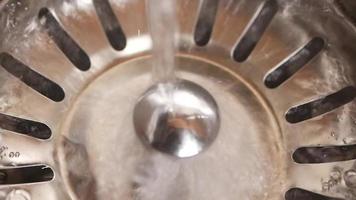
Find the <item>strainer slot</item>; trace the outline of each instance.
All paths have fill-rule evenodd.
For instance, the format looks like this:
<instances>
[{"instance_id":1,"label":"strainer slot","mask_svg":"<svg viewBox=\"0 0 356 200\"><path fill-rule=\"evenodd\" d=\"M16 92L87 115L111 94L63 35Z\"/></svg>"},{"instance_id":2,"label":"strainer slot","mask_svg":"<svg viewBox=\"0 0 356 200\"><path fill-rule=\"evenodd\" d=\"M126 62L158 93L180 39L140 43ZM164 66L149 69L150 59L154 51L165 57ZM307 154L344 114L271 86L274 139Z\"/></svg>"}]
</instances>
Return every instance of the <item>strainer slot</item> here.
<instances>
[{"instance_id":1,"label":"strainer slot","mask_svg":"<svg viewBox=\"0 0 356 200\"><path fill-rule=\"evenodd\" d=\"M278 3L274 0L266 0L259 10L252 19L242 35L239 40L233 52L233 57L235 61L240 62L244 62L249 56L259 41L278 10Z\"/></svg>"},{"instance_id":2,"label":"strainer slot","mask_svg":"<svg viewBox=\"0 0 356 200\"><path fill-rule=\"evenodd\" d=\"M93 0L94 5L95 9L108 40L112 47L116 50L123 50L126 46L126 37L118 20L113 10L110 5L109 1L107 0Z\"/></svg>"},{"instance_id":3,"label":"strainer slot","mask_svg":"<svg viewBox=\"0 0 356 200\"><path fill-rule=\"evenodd\" d=\"M326 196L316 193L306 190L298 188L291 188L293 189L289 189L285 194L285 200L342 200L344 199L334 197L330 197Z\"/></svg>"},{"instance_id":4,"label":"strainer slot","mask_svg":"<svg viewBox=\"0 0 356 200\"><path fill-rule=\"evenodd\" d=\"M324 47L325 43L323 39L319 37L315 37L304 46L289 57L276 67L269 72L267 74L264 79L265 86L269 88L276 88L292 76L305 65L317 55Z\"/></svg>"},{"instance_id":5,"label":"strainer slot","mask_svg":"<svg viewBox=\"0 0 356 200\"><path fill-rule=\"evenodd\" d=\"M7 115L5 114L0 113L0 127L3 129L25 135L39 139L45 140L50 138L51 136L51 130L47 125L43 124L43 123L25 119Z\"/></svg>"},{"instance_id":6,"label":"strainer slot","mask_svg":"<svg viewBox=\"0 0 356 200\"><path fill-rule=\"evenodd\" d=\"M63 100L65 96L64 90L58 85L30 68L9 54L7 53L0 53L0 63L5 70L11 74L16 77L24 83L41 94L54 101L59 102Z\"/></svg>"},{"instance_id":7,"label":"strainer slot","mask_svg":"<svg viewBox=\"0 0 356 200\"><path fill-rule=\"evenodd\" d=\"M46 182L50 181L54 179L54 172L49 166L43 165L33 165L31 166L26 166L14 167L2 169L0 169L0 185L15 185L20 184L37 183Z\"/></svg>"},{"instance_id":8,"label":"strainer slot","mask_svg":"<svg viewBox=\"0 0 356 200\"><path fill-rule=\"evenodd\" d=\"M39 18L41 23L46 30L48 34L53 40L58 47L73 64L80 70L85 71L89 69L91 64L88 55L84 51L71 37L61 26L59 23L49 10L48 8L42 8L39 13Z\"/></svg>"},{"instance_id":9,"label":"strainer slot","mask_svg":"<svg viewBox=\"0 0 356 200\"><path fill-rule=\"evenodd\" d=\"M348 86L336 92L326 96L319 99L314 100L304 104L298 105L293 107L288 110L285 116L286 120L291 123L296 123L304 121L321 115L331 111L352 101L356 96L356 89L352 86Z\"/></svg>"},{"instance_id":10,"label":"strainer slot","mask_svg":"<svg viewBox=\"0 0 356 200\"><path fill-rule=\"evenodd\" d=\"M201 4L200 10L197 22L195 29L194 37L195 43L199 46L203 46L207 45L210 39L215 21L218 5L219 1L213 0L203 0Z\"/></svg>"},{"instance_id":11,"label":"strainer slot","mask_svg":"<svg viewBox=\"0 0 356 200\"><path fill-rule=\"evenodd\" d=\"M293 154L293 160L298 163L323 163L336 162L352 160L356 159L356 145L344 145L342 146L327 146L305 147L301 147L296 150Z\"/></svg>"}]
</instances>

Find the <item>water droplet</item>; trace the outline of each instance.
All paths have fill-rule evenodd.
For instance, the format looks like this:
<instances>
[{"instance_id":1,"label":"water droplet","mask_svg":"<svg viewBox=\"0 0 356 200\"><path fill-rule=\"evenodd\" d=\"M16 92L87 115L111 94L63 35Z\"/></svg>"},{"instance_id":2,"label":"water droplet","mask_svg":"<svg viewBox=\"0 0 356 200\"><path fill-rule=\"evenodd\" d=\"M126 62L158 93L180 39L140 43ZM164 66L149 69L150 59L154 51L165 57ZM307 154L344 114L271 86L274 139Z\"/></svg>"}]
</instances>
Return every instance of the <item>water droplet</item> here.
<instances>
[{"instance_id":1,"label":"water droplet","mask_svg":"<svg viewBox=\"0 0 356 200\"><path fill-rule=\"evenodd\" d=\"M6 200L31 200L30 194L26 191L24 190L20 190L20 189L18 190L12 190L8 195L7 193Z\"/></svg>"},{"instance_id":2,"label":"water droplet","mask_svg":"<svg viewBox=\"0 0 356 200\"><path fill-rule=\"evenodd\" d=\"M333 168L329 175L329 178L325 180L322 179L321 181L322 187L322 191L325 192L329 191L335 186L339 185L341 183L342 179L342 175L343 169L337 166Z\"/></svg>"},{"instance_id":3,"label":"water droplet","mask_svg":"<svg viewBox=\"0 0 356 200\"><path fill-rule=\"evenodd\" d=\"M356 171L353 169L349 170L344 173L344 180L346 185L350 188L356 188Z\"/></svg>"},{"instance_id":4,"label":"water droplet","mask_svg":"<svg viewBox=\"0 0 356 200\"><path fill-rule=\"evenodd\" d=\"M338 140L338 134L336 132L332 130L330 133L331 137L332 137L336 140Z\"/></svg>"},{"instance_id":5,"label":"water droplet","mask_svg":"<svg viewBox=\"0 0 356 200\"><path fill-rule=\"evenodd\" d=\"M322 180L322 191L325 192L329 191L330 190L330 186L328 182L323 182Z\"/></svg>"},{"instance_id":6,"label":"water droplet","mask_svg":"<svg viewBox=\"0 0 356 200\"><path fill-rule=\"evenodd\" d=\"M44 25L46 23L46 19L47 18L43 17L42 18L41 17L39 21L41 25Z\"/></svg>"},{"instance_id":7,"label":"water droplet","mask_svg":"<svg viewBox=\"0 0 356 200\"><path fill-rule=\"evenodd\" d=\"M330 174L330 179L333 180L337 181L337 182L341 181L341 171L338 169L334 169Z\"/></svg>"},{"instance_id":8,"label":"water droplet","mask_svg":"<svg viewBox=\"0 0 356 200\"><path fill-rule=\"evenodd\" d=\"M343 139L343 143L346 144L351 144L356 143L356 138L355 137L347 136L349 137L346 137Z\"/></svg>"}]
</instances>

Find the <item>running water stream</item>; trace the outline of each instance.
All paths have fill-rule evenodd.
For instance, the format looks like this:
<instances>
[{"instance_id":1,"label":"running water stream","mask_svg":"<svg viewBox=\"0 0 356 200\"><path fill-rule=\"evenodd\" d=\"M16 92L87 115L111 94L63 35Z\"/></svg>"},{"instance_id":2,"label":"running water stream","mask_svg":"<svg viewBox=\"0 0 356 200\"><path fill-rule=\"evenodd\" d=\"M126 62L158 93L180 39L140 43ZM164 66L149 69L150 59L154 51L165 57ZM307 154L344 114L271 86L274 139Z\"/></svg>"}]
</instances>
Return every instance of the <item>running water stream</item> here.
<instances>
[{"instance_id":1,"label":"running water stream","mask_svg":"<svg viewBox=\"0 0 356 200\"><path fill-rule=\"evenodd\" d=\"M174 56L176 51L175 44L175 37L178 29L177 26L176 17L175 0L148 0L148 13L149 27L153 45L153 63L152 74L155 81L160 82L170 82L174 81L175 77L175 67Z\"/></svg>"},{"instance_id":2,"label":"running water stream","mask_svg":"<svg viewBox=\"0 0 356 200\"><path fill-rule=\"evenodd\" d=\"M144 144L149 144L156 150L182 158L194 156L201 152L215 140L220 124L220 119L217 105L210 93L200 86L188 80L180 79L175 76L175 56L176 48L175 41L177 30L175 0L148 0L148 16L153 47L152 77L155 84L147 90L139 100L134 109L134 123L136 132Z\"/></svg>"}]
</instances>

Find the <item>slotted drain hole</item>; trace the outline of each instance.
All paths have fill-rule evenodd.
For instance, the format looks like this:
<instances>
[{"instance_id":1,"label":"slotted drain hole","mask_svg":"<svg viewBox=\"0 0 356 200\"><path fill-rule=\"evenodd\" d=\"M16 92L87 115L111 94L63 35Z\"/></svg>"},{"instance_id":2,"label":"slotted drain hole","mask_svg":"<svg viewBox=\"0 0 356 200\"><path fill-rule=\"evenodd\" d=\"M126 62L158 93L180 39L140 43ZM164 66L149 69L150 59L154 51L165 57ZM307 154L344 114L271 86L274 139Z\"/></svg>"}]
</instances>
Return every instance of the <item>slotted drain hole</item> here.
<instances>
[{"instance_id":1,"label":"slotted drain hole","mask_svg":"<svg viewBox=\"0 0 356 200\"><path fill-rule=\"evenodd\" d=\"M352 160L356 159L356 145L344 145L342 146L325 146L305 147L301 147L296 150L293 154L293 160L298 163L305 164L309 164L313 163L314 164L323 163L336 162Z\"/></svg>"},{"instance_id":2,"label":"slotted drain hole","mask_svg":"<svg viewBox=\"0 0 356 200\"><path fill-rule=\"evenodd\" d=\"M90 60L88 56L84 51L71 37L61 26L59 23L49 10L48 8L42 8L39 13L39 18L41 23L44 27L49 35L53 40L58 47L73 64L80 70L85 71L89 69L91 64Z\"/></svg>"},{"instance_id":3,"label":"slotted drain hole","mask_svg":"<svg viewBox=\"0 0 356 200\"><path fill-rule=\"evenodd\" d=\"M126 37L116 16L110 5L108 0L93 0L93 2L95 9L108 40L112 47L116 50L123 50L126 46Z\"/></svg>"},{"instance_id":4,"label":"slotted drain hole","mask_svg":"<svg viewBox=\"0 0 356 200\"><path fill-rule=\"evenodd\" d=\"M63 100L65 96L64 90L58 85L30 68L23 63L16 59L8 53L0 53L0 63L5 70L11 74L36 91L48 98L56 102L59 102Z\"/></svg>"},{"instance_id":5,"label":"slotted drain hole","mask_svg":"<svg viewBox=\"0 0 356 200\"><path fill-rule=\"evenodd\" d=\"M194 34L194 38L195 42L198 46L203 46L207 45L210 39L212 33L215 20L218 7L219 1L215 0L204 0L201 5L197 23L196 26Z\"/></svg>"},{"instance_id":6,"label":"slotted drain hole","mask_svg":"<svg viewBox=\"0 0 356 200\"><path fill-rule=\"evenodd\" d=\"M3 185L14 185L32 183L48 182L54 179L54 172L49 166L43 165L32 165L34 166L29 166L11 167L3 169L0 170L0 184Z\"/></svg>"},{"instance_id":7,"label":"slotted drain hole","mask_svg":"<svg viewBox=\"0 0 356 200\"><path fill-rule=\"evenodd\" d=\"M18 133L32 137L43 140L49 139L51 136L51 129L46 125L40 122L24 119L12 116L7 115L0 113L0 127L3 129L17 133Z\"/></svg>"},{"instance_id":8,"label":"slotted drain hole","mask_svg":"<svg viewBox=\"0 0 356 200\"><path fill-rule=\"evenodd\" d=\"M288 79L293 75L317 55L324 47L325 43L323 39L318 37L317 37L315 38L314 38L308 43L303 47L293 54L279 65L275 68L268 72L264 79L264 82L267 88L276 88Z\"/></svg>"},{"instance_id":9,"label":"slotted drain hole","mask_svg":"<svg viewBox=\"0 0 356 200\"><path fill-rule=\"evenodd\" d=\"M321 115L331 111L352 101L356 96L356 88L352 86L348 86L334 93L318 99L309 102L304 104L298 105L293 107L288 110L285 116L286 120L290 123L296 123L304 121Z\"/></svg>"},{"instance_id":10,"label":"slotted drain hole","mask_svg":"<svg viewBox=\"0 0 356 200\"><path fill-rule=\"evenodd\" d=\"M244 62L248 58L259 41L278 10L278 3L274 0L266 0L259 10L253 18L250 23L245 30L238 42L232 54L235 61L240 62Z\"/></svg>"},{"instance_id":11,"label":"slotted drain hole","mask_svg":"<svg viewBox=\"0 0 356 200\"><path fill-rule=\"evenodd\" d=\"M286 200L344 200L340 198L338 198L325 196L320 194L309 191L303 189L297 188L292 188L286 192L285 197Z\"/></svg>"}]
</instances>

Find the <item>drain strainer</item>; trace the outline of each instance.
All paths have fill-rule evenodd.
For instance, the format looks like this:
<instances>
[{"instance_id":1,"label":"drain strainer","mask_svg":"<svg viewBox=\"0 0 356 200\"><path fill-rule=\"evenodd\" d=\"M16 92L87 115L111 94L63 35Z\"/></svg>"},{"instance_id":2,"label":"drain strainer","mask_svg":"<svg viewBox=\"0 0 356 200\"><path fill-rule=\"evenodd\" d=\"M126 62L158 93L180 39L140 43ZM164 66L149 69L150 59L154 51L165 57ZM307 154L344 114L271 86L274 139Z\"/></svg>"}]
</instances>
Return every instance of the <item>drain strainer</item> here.
<instances>
[{"instance_id":1,"label":"drain strainer","mask_svg":"<svg viewBox=\"0 0 356 200\"><path fill-rule=\"evenodd\" d=\"M173 200L260 199L312 200L343 199L355 199L356 175L355 117L353 100L356 96L355 75L353 68L356 37L352 19L353 4L346 1L268 0L177 0L177 7L179 28L178 77L199 85L215 99L220 112L220 131L211 146L196 157L182 159L174 158L145 147L135 133L132 119L135 104L139 96L151 86L151 42L147 27L146 2L142 0L50 0L30 1L2 0L1 4L0 25L0 65L0 124L1 130L0 163L0 199L78 199L82 200L111 199Z\"/></svg>"}]
</instances>

